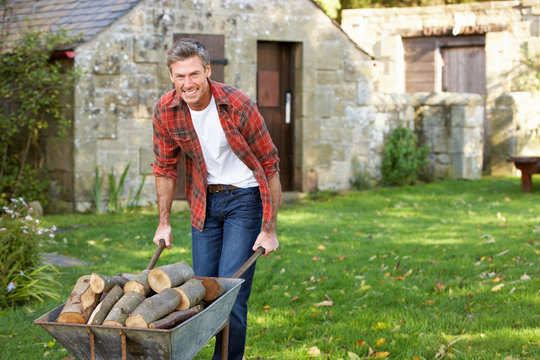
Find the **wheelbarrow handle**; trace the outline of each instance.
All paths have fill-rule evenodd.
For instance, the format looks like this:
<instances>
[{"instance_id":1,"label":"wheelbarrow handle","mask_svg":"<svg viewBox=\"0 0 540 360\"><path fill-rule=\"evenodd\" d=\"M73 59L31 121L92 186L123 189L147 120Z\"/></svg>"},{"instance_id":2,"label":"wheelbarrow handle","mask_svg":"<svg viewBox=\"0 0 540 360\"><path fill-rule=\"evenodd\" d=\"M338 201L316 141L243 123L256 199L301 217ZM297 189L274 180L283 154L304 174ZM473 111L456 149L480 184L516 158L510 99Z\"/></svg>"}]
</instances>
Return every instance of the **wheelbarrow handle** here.
<instances>
[{"instance_id":1,"label":"wheelbarrow handle","mask_svg":"<svg viewBox=\"0 0 540 360\"><path fill-rule=\"evenodd\" d=\"M232 277L233 278L238 278L242 276L256 261L260 256L261 255L265 253L265 251L264 247L260 246L259 246L255 252L242 266Z\"/></svg>"},{"instance_id":2,"label":"wheelbarrow handle","mask_svg":"<svg viewBox=\"0 0 540 360\"><path fill-rule=\"evenodd\" d=\"M146 269L149 270L153 269L161 253L165 247L165 240L160 238L158 246L148 265Z\"/></svg>"}]
</instances>

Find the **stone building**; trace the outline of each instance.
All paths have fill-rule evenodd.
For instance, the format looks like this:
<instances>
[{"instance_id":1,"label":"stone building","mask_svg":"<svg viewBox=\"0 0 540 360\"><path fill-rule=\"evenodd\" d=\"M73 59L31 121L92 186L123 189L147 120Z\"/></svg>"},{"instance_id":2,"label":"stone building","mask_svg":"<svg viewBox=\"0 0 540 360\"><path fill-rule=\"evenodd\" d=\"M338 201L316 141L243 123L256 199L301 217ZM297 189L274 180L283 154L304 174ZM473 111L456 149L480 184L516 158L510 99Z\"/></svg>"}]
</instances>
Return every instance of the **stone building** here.
<instances>
[{"instance_id":1,"label":"stone building","mask_svg":"<svg viewBox=\"0 0 540 360\"><path fill-rule=\"evenodd\" d=\"M357 44L311 0L203 0L191 1L169 0L73 0L13 1L7 2L12 9L12 25L54 29L60 26L75 33L82 32L83 41L54 55L70 66L76 66L84 72L73 92L72 134L68 138L48 137L45 149L48 168L60 189L57 203L70 210L85 211L91 208L95 169L103 176L114 174L117 180L129 163L124 198L142 186L141 200L155 203L154 179L152 175L152 117L154 105L161 94L171 89L165 53L174 38L193 37L206 43L212 59L212 77L242 89L256 101L280 153L283 191L348 190L352 179L361 176L372 182L379 180L383 146L390 131L399 125L414 128L423 140L432 147L429 170L432 177L477 178L481 176L482 140L471 146L461 140L480 135L483 110L477 94L468 96L417 94L387 94L384 90L385 73L381 73L381 63ZM183 179L180 175L175 198L183 198ZM107 202L108 184L105 177L102 199Z\"/></svg>"},{"instance_id":2,"label":"stone building","mask_svg":"<svg viewBox=\"0 0 540 360\"><path fill-rule=\"evenodd\" d=\"M82 31L84 39L63 56L83 71L83 76L74 89L73 133L71 138L64 139L49 137L47 147L47 165L65 191L61 198L76 211L84 211L92 205L91 191L96 167L104 175L114 172L117 180L129 162L130 166L125 183L126 191L135 191L146 177L141 198L154 202L155 194L152 172L152 117L154 105L161 94L171 89L166 62L166 49L177 37L194 37L206 43L210 51L214 79L241 88L257 102L280 152L283 190L309 191L319 188L342 188L348 186L351 159L355 156L356 125L346 122L347 107L357 104L357 93L369 85L372 68L371 56L359 48L312 0L270 0L266 1L228 0L177 1L171 0L50 0L46 1L8 1L14 17L12 24L24 25L23 18L30 19L30 24L41 29L54 29L59 26L75 33ZM177 198L183 198L182 181L178 181ZM107 200L107 183L105 179L102 197Z\"/></svg>"},{"instance_id":3,"label":"stone building","mask_svg":"<svg viewBox=\"0 0 540 360\"><path fill-rule=\"evenodd\" d=\"M540 56L540 0L520 0L516 1L502 1L408 8L368 9L346 10L342 12L342 27L361 47L375 56L381 69L373 86L376 91L393 93L432 92L443 92L476 93L484 98L486 107L485 134L485 168L493 174L507 174L513 171L512 164L505 161L509 155L521 153L537 156L540 152L537 113L530 105L535 102L526 94L507 96L514 88L516 78L524 71L522 64L525 54L531 57Z\"/></svg>"}]
</instances>

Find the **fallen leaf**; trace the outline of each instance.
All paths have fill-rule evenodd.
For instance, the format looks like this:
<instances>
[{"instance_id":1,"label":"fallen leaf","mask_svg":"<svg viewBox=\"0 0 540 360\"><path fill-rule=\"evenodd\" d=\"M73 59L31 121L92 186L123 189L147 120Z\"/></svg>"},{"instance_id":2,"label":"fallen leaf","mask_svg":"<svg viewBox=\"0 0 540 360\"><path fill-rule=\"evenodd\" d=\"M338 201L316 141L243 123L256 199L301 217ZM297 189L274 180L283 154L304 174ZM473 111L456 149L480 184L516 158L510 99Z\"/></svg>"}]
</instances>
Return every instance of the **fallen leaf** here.
<instances>
[{"instance_id":1,"label":"fallen leaf","mask_svg":"<svg viewBox=\"0 0 540 360\"><path fill-rule=\"evenodd\" d=\"M436 284L435 289L437 292L441 292L445 290L445 285L439 282L439 283Z\"/></svg>"},{"instance_id":2,"label":"fallen leaf","mask_svg":"<svg viewBox=\"0 0 540 360\"><path fill-rule=\"evenodd\" d=\"M389 352L376 352L369 356L372 358L379 359L387 358L389 356Z\"/></svg>"},{"instance_id":3,"label":"fallen leaf","mask_svg":"<svg viewBox=\"0 0 540 360\"><path fill-rule=\"evenodd\" d=\"M358 340L355 344L355 346L362 347L366 345L366 343L362 340Z\"/></svg>"},{"instance_id":4,"label":"fallen leaf","mask_svg":"<svg viewBox=\"0 0 540 360\"><path fill-rule=\"evenodd\" d=\"M293 296L290 300L291 302L296 300L300 297L296 296Z\"/></svg>"},{"instance_id":5,"label":"fallen leaf","mask_svg":"<svg viewBox=\"0 0 540 360\"><path fill-rule=\"evenodd\" d=\"M493 292L499 291L506 285L504 284L500 284L495 286L490 290Z\"/></svg>"},{"instance_id":6,"label":"fallen leaf","mask_svg":"<svg viewBox=\"0 0 540 360\"><path fill-rule=\"evenodd\" d=\"M405 280L405 277L403 276L397 276L392 279L399 280Z\"/></svg>"},{"instance_id":7,"label":"fallen leaf","mask_svg":"<svg viewBox=\"0 0 540 360\"><path fill-rule=\"evenodd\" d=\"M361 358L356 353L349 351L347 352L350 360L361 360Z\"/></svg>"},{"instance_id":8,"label":"fallen leaf","mask_svg":"<svg viewBox=\"0 0 540 360\"><path fill-rule=\"evenodd\" d=\"M318 248L320 250L325 250L325 246L323 245L319 245Z\"/></svg>"},{"instance_id":9,"label":"fallen leaf","mask_svg":"<svg viewBox=\"0 0 540 360\"><path fill-rule=\"evenodd\" d=\"M503 251L496 255L498 257L502 256L508 253L509 253L510 250L507 250Z\"/></svg>"},{"instance_id":10,"label":"fallen leaf","mask_svg":"<svg viewBox=\"0 0 540 360\"><path fill-rule=\"evenodd\" d=\"M318 356L320 355L320 351L318 347L314 346L315 347L310 347L308 350L308 354L311 356Z\"/></svg>"},{"instance_id":11,"label":"fallen leaf","mask_svg":"<svg viewBox=\"0 0 540 360\"><path fill-rule=\"evenodd\" d=\"M381 338L376 342L375 346L378 347L382 346L386 341L386 338Z\"/></svg>"},{"instance_id":12,"label":"fallen leaf","mask_svg":"<svg viewBox=\"0 0 540 360\"><path fill-rule=\"evenodd\" d=\"M498 276L496 277L491 281L494 282L498 282L502 280L504 278L502 278Z\"/></svg>"},{"instance_id":13,"label":"fallen leaf","mask_svg":"<svg viewBox=\"0 0 540 360\"><path fill-rule=\"evenodd\" d=\"M372 261L377 258L377 255L374 255L370 257L369 260L370 261Z\"/></svg>"},{"instance_id":14,"label":"fallen leaf","mask_svg":"<svg viewBox=\"0 0 540 360\"><path fill-rule=\"evenodd\" d=\"M271 306L269 305L264 305L263 307L263 311L268 312L271 308Z\"/></svg>"},{"instance_id":15,"label":"fallen leaf","mask_svg":"<svg viewBox=\"0 0 540 360\"><path fill-rule=\"evenodd\" d=\"M408 272L403 275L406 277L412 274L413 272L413 271L411 268L409 271L406 271Z\"/></svg>"},{"instance_id":16,"label":"fallen leaf","mask_svg":"<svg viewBox=\"0 0 540 360\"><path fill-rule=\"evenodd\" d=\"M316 304L315 305L315 306L320 307L328 307L333 305L333 302L328 300L327 300L320 302Z\"/></svg>"},{"instance_id":17,"label":"fallen leaf","mask_svg":"<svg viewBox=\"0 0 540 360\"><path fill-rule=\"evenodd\" d=\"M336 262L344 260L346 257L347 256L343 255L338 258L339 259L334 260L334 262Z\"/></svg>"},{"instance_id":18,"label":"fallen leaf","mask_svg":"<svg viewBox=\"0 0 540 360\"><path fill-rule=\"evenodd\" d=\"M317 261L321 259L319 257L315 255L312 259L313 261Z\"/></svg>"},{"instance_id":19,"label":"fallen leaf","mask_svg":"<svg viewBox=\"0 0 540 360\"><path fill-rule=\"evenodd\" d=\"M531 277L525 273L520 277L520 280L524 281L531 280Z\"/></svg>"}]
</instances>

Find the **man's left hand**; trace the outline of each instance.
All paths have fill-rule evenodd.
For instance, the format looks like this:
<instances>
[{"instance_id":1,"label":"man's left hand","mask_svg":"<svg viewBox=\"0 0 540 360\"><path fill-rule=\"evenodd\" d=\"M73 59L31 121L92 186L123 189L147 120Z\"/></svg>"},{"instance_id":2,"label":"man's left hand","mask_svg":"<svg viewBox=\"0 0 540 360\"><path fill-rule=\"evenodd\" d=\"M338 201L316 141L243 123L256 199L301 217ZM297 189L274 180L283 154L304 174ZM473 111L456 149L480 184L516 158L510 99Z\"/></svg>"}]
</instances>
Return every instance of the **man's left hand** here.
<instances>
[{"instance_id":1,"label":"man's left hand","mask_svg":"<svg viewBox=\"0 0 540 360\"><path fill-rule=\"evenodd\" d=\"M277 238L277 234L274 232L270 232L262 231L258 236L254 244L253 249L255 252L258 247L262 246L265 250L264 257L265 257L272 252L276 250L279 246L279 242Z\"/></svg>"}]
</instances>

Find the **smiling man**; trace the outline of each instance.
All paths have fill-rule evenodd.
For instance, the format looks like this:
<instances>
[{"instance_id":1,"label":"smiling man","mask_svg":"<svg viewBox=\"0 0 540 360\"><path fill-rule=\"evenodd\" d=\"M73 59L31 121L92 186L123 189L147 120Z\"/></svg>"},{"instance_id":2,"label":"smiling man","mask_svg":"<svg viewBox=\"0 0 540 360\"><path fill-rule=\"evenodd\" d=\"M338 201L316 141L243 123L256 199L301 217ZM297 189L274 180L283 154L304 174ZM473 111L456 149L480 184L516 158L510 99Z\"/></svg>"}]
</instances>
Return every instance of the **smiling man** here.
<instances>
[{"instance_id":1,"label":"smiling man","mask_svg":"<svg viewBox=\"0 0 540 360\"><path fill-rule=\"evenodd\" d=\"M153 119L154 134L153 147L155 156L154 171L159 211L159 223L153 240L157 245L160 239L165 239L166 247L170 249L173 240L170 214L175 188L179 155L184 151L186 170L186 195L191 211L193 269L197 276L230 277L244 264L258 247L263 246L266 256L277 249L279 244L276 233L277 213L281 196L277 150L270 137L263 119L252 100L242 90L210 80L211 70L208 53L203 44L191 39L181 39L173 44L166 54L171 81L175 88L162 96L155 107ZM254 265L242 276L245 280L231 312L228 354L229 360L242 359L245 346L247 322L247 305L255 269ZM213 359L221 358L221 340L218 335Z\"/></svg>"}]
</instances>

